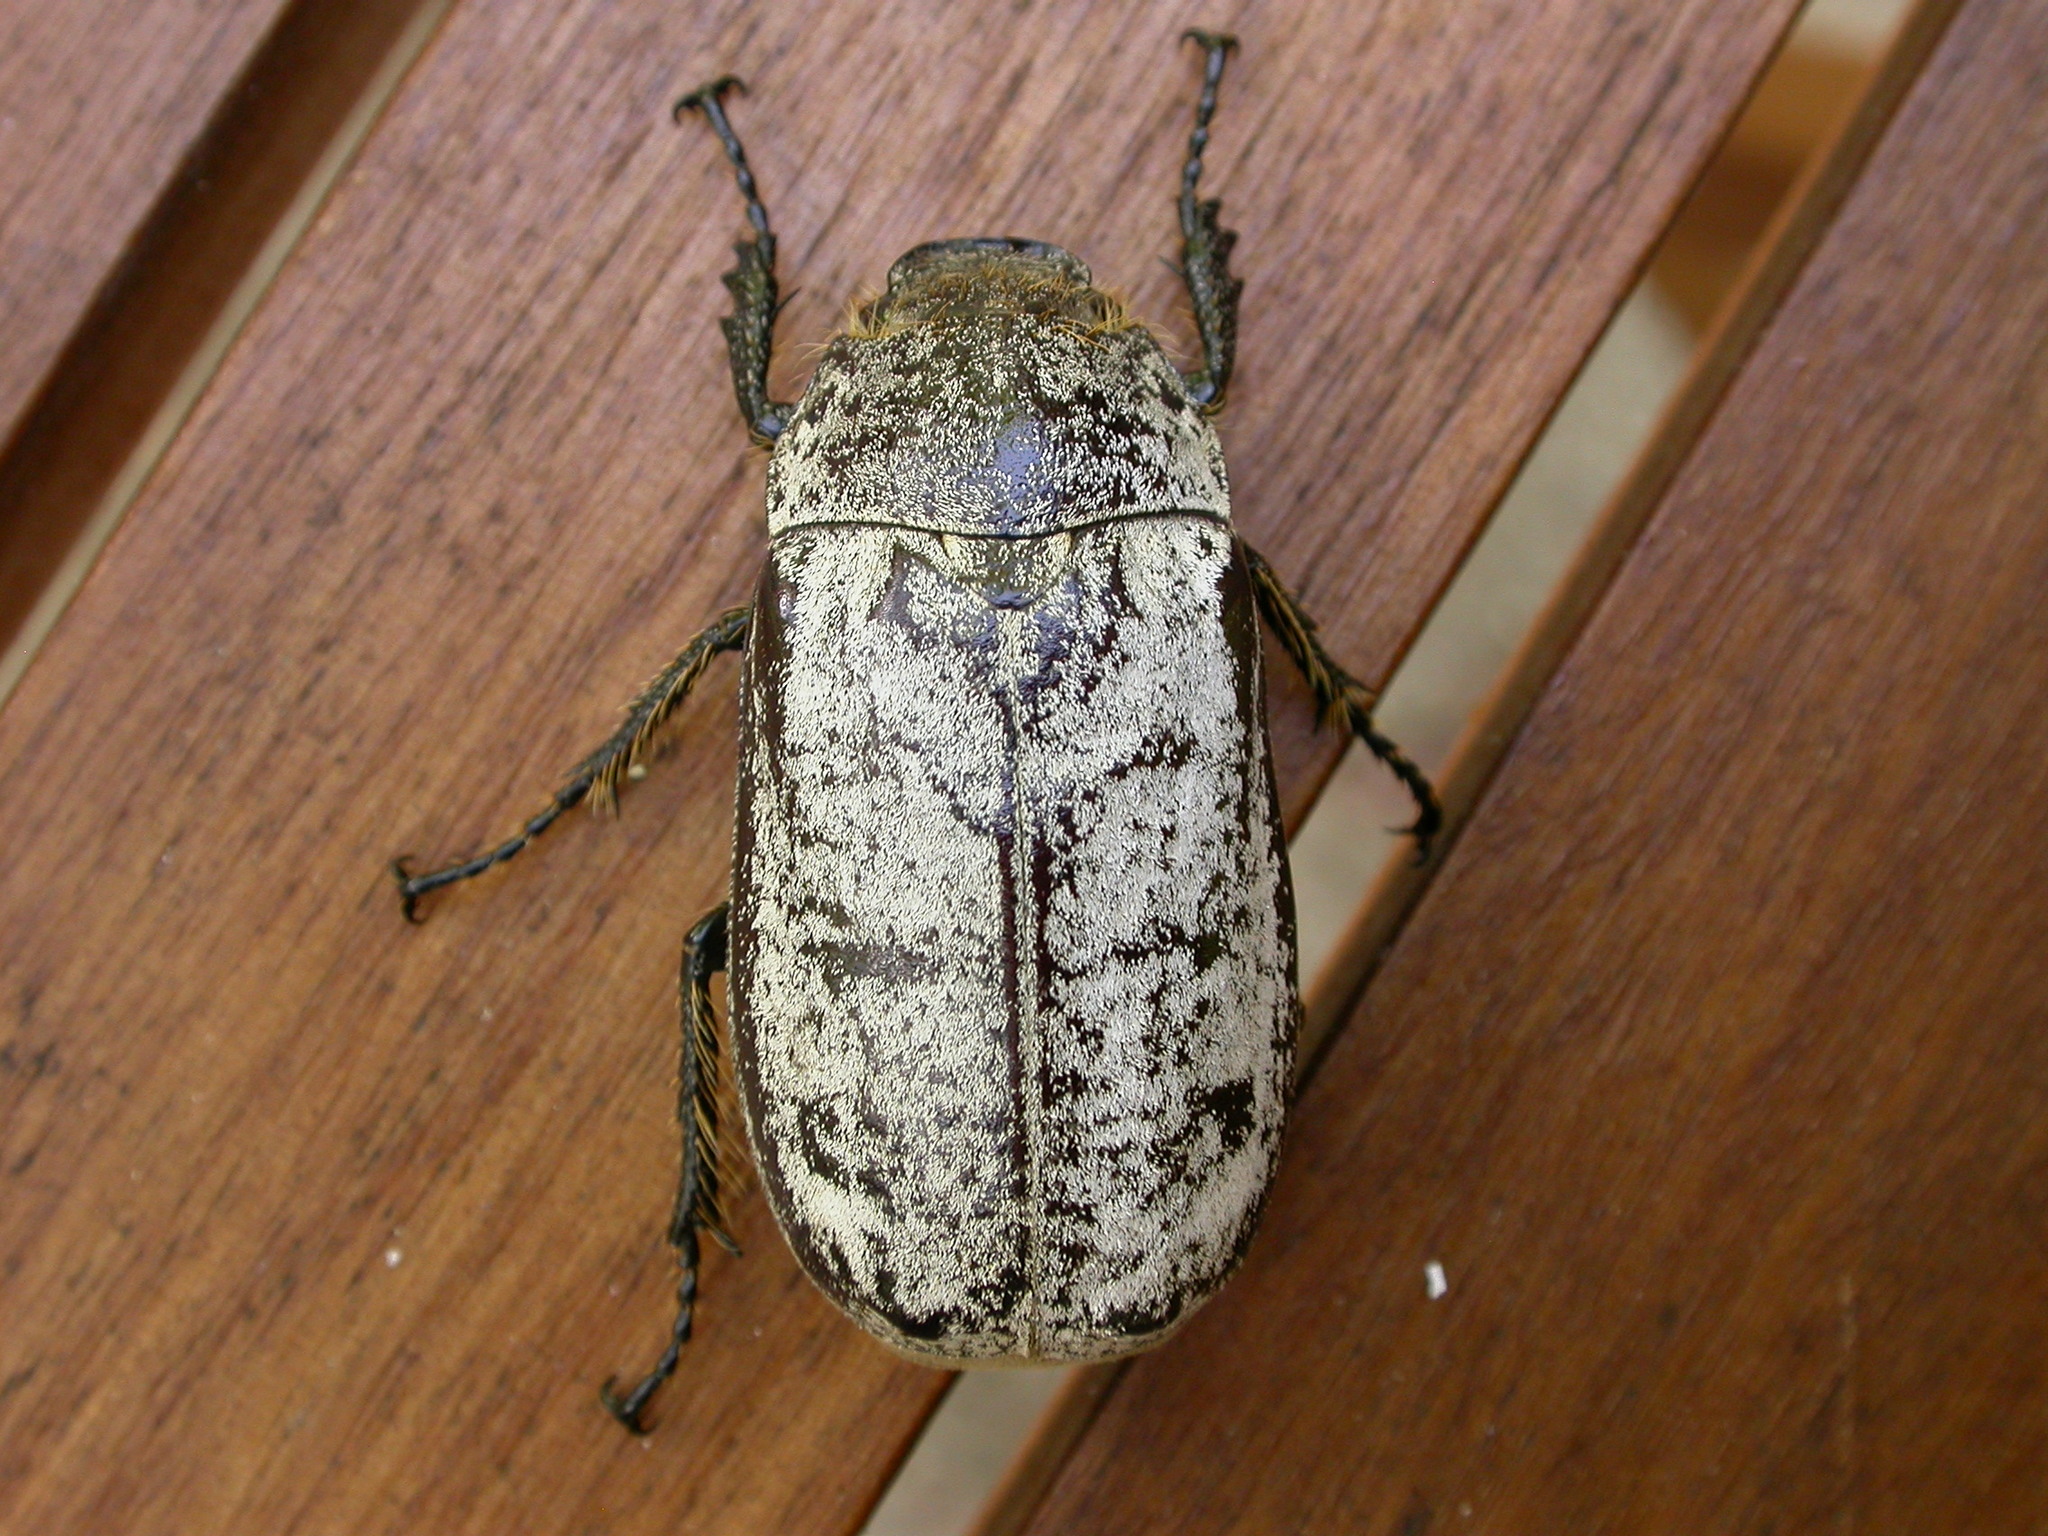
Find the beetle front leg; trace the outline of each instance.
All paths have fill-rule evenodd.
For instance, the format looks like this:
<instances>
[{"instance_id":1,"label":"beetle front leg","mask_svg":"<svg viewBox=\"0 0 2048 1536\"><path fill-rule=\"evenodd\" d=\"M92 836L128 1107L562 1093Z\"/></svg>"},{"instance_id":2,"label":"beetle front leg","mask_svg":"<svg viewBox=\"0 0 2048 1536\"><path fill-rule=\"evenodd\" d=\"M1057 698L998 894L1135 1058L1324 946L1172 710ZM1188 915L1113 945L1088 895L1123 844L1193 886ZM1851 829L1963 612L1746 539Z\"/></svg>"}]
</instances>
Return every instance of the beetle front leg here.
<instances>
[{"instance_id":1,"label":"beetle front leg","mask_svg":"<svg viewBox=\"0 0 2048 1536\"><path fill-rule=\"evenodd\" d=\"M1425 860L1443 819L1439 799L1424 772L1378 729L1372 717L1375 694L1347 672L1325 650L1313 622L1262 556L1240 539L1261 614L1303 674L1315 695L1324 723L1347 727L1399 778L1416 802L1419 815L1405 831L1417 839L1417 862Z\"/></svg>"},{"instance_id":2,"label":"beetle front leg","mask_svg":"<svg viewBox=\"0 0 2048 1536\"><path fill-rule=\"evenodd\" d=\"M1197 190L1225 59L1237 45L1235 37L1190 30L1182 39L1194 41L1205 50L1205 72L1178 203L1183 242L1183 269L1204 354L1204 369L1185 378L1191 398L1210 412L1220 410L1233 368L1242 281L1231 274L1227 260L1238 236L1219 225L1220 200L1200 200Z\"/></svg>"},{"instance_id":3,"label":"beetle front leg","mask_svg":"<svg viewBox=\"0 0 2048 1536\"><path fill-rule=\"evenodd\" d=\"M691 1339L700 1259L699 1230L706 1230L735 1257L740 1251L729 1235L720 1200L726 1167L719 1134L719 1049L709 981L727 966L729 905L722 904L694 925L687 941L679 981L681 1027L678 1110L682 1142L681 1177L668 1231L680 1268L677 1314L668 1343L655 1367L623 1399L616 1394L612 1377L601 1388L601 1400L616 1419L636 1436L647 1432L640 1418L651 1397L675 1371L682 1347Z\"/></svg>"},{"instance_id":4,"label":"beetle front leg","mask_svg":"<svg viewBox=\"0 0 2048 1536\"><path fill-rule=\"evenodd\" d=\"M517 834L483 855L419 876L410 875L403 859L393 861L392 870L399 884L403 914L408 922L420 922L416 906L421 895L475 876L517 855L566 811L587 800L599 808L614 807L620 782L643 754L656 731L682 703L716 654L745 648L752 608L730 609L696 637L629 705L622 723L612 736L582 763L544 809L528 820Z\"/></svg>"},{"instance_id":5,"label":"beetle front leg","mask_svg":"<svg viewBox=\"0 0 2048 1536\"><path fill-rule=\"evenodd\" d=\"M729 90L746 91L742 81L726 75L680 99L673 112L677 122L686 109L703 111L732 165L755 237L734 246L738 265L722 279L734 298L734 313L720 322L728 347L738 403L751 437L763 447L772 444L788 422L791 406L768 399L767 384L774 321L781 306L775 269L776 241L743 148L723 108L722 97Z\"/></svg>"}]
</instances>

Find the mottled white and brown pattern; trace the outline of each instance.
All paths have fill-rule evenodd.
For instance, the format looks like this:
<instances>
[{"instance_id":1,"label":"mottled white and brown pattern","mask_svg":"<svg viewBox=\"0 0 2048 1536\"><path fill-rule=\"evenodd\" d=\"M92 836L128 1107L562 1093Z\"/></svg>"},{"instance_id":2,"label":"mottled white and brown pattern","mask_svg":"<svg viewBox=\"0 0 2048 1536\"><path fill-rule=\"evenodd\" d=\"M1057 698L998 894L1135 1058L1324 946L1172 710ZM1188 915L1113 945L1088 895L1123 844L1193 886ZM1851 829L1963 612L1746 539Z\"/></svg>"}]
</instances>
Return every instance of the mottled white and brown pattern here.
<instances>
[{"instance_id":1,"label":"mottled white and brown pattern","mask_svg":"<svg viewBox=\"0 0 2048 1536\"><path fill-rule=\"evenodd\" d=\"M1074 258L1036 246L1027 255L906 257L860 330L835 342L776 449L770 472L771 555L757 597L747 659L732 923L732 1017L749 1133L776 1218L813 1279L858 1321L892 1345L935 1364L1107 1358L1157 1343L1222 1283L1243 1252L1271 1175L1282 1129L1297 1008L1292 907L1265 732L1256 617L1214 433L1146 332L1115 322ZM1012 265L966 286L944 284L975 260Z\"/></svg>"},{"instance_id":2,"label":"mottled white and brown pattern","mask_svg":"<svg viewBox=\"0 0 2048 1536\"><path fill-rule=\"evenodd\" d=\"M869 340L841 339L832 345L769 462L767 508L770 535L801 525L878 521L934 531L1015 536L1052 532L1107 515L1197 510L1228 519L1229 501L1220 444L1150 334L1136 327L1094 333L1025 316L994 315L966 324L922 324Z\"/></svg>"}]
</instances>

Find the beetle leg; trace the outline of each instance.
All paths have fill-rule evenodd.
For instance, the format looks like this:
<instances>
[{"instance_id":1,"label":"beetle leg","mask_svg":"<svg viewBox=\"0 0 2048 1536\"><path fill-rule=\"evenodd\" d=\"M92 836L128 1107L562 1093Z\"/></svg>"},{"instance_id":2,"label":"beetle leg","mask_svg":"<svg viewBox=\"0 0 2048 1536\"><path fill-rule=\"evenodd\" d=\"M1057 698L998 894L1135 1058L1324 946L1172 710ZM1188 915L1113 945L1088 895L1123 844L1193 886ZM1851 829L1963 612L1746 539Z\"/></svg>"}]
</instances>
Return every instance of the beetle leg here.
<instances>
[{"instance_id":1,"label":"beetle leg","mask_svg":"<svg viewBox=\"0 0 2048 1536\"><path fill-rule=\"evenodd\" d=\"M635 1436L647 1433L640 1417L651 1397L676 1369L681 1349L691 1339L700 1257L699 1228L707 1231L734 1256L740 1251L729 1235L719 1201L724 1167L719 1138L719 1048L710 988L711 977L727 968L729 903L720 905L695 925L686 944L679 982L681 1025L678 1113L682 1142L681 1176L667 1235L680 1263L677 1315L668 1342L657 1364L624 1399L615 1394L613 1377L600 1390L606 1408Z\"/></svg>"},{"instance_id":2,"label":"beetle leg","mask_svg":"<svg viewBox=\"0 0 2048 1536\"><path fill-rule=\"evenodd\" d=\"M1201 371L1185 377L1191 398L1211 412L1221 409L1234 362L1241 281L1230 273L1228 261L1237 233L1219 226L1220 200L1198 198L1197 191L1220 81L1228 53L1238 45L1234 36L1191 30L1182 39L1195 41L1205 51L1205 71L1177 207L1183 238L1183 275L1188 287L1205 361Z\"/></svg>"},{"instance_id":3,"label":"beetle leg","mask_svg":"<svg viewBox=\"0 0 2048 1536\"><path fill-rule=\"evenodd\" d=\"M427 892L473 877L514 857L558 819L562 813L587 799L601 809L615 806L619 783L644 753L656 731L682 703L715 655L745 647L750 621L751 607L729 609L694 639L629 705L623 722L610 738L578 767L545 809L529 819L518 833L495 848L472 859L421 875L410 875L403 859L391 866L399 884L403 912L408 921L418 922L417 901Z\"/></svg>"},{"instance_id":4,"label":"beetle leg","mask_svg":"<svg viewBox=\"0 0 2048 1536\"><path fill-rule=\"evenodd\" d=\"M728 347L738 403L752 438L761 446L771 445L785 427L792 407L768 399L767 384L774 322L781 304L775 270L776 241L743 148L725 112L721 99L728 90L746 91L743 81L726 75L683 97L673 110L677 122L686 109L702 110L734 169L754 238L736 244L737 266L722 277L735 302L734 313L720 322Z\"/></svg>"},{"instance_id":5,"label":"beetle leg","mask_svg":"<svg viewBox=\"0 0 2048 1536\"><path fill-rule=\"evenodd\" d=\"M1342 668L1324 649L1315 625L1261 555L1240 540L1261 613L1313 689L1324 723L1341 725L1353 732L1402 782L1416 802L1418 818L1403 831L1413 834L1417 842L1417 863L1426 859L1443 819L1440 801L1425 774L1373 722L1374 693Z\"/></svg>"}]
</instances>

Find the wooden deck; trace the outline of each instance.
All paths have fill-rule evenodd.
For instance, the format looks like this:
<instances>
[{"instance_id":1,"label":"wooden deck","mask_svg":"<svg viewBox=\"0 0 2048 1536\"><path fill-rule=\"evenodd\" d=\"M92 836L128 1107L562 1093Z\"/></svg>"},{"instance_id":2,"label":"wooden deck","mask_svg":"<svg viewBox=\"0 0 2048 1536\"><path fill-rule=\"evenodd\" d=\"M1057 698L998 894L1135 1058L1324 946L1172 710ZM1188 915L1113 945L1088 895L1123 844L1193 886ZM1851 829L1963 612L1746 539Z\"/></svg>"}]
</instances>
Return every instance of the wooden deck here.
<instances>
[{"instance_id":1,"label":"wooden deck","mask_svg":"<svg viewBox=\"0 0 2048 1536\"><path fill-rule=\"evenodd\" d=\"M1240 33L1211 165L1248 285L1242 364L1223 427L1241 519L1362 676L1389 674L1774 52L1793 0L1113 6L1054 0L1014 12L893 0L837 14L672 0L417 0L373 6L6 0L8 123L0 181L0 620L26 614L366 92L389 97L1 711L0 1530L855 1533L945 1385L845 1325L800 1276L757 1198L741 1203L742 1261L710 1258L700 1336L639 1443L596 1408L596 1381L638 1368L668 1318L674 959L683 930L725 886L735 711L730 673L716 674L616 826L573 821L518 871L400 924L385 862L466 852L514 825L688 633L746 591L761 553L761 462L738 426L715 322L739 214L713 145L665 116L679 91L730 67L755 87L736 110L783 241L782 391L851 296L921 239L1009 231L1064 243L1150 315L1180 326L1170 210L1195 66L1173 40L1195 22ZM2048 18L2024 0L1927 0L1727 310L1693 380L1446 779L1457 832L1430 867L1392 871L1312 996L1321 1059L1248 1269L1181 1339L1127 1368L1083 1377L990 1519L1000 1531L2025 1531L2048 1523L2048 708L2048 95ZM1284 798L1297 825L1336 756L1291 688L1275 699Z\"/></svg>"}]
</instances>

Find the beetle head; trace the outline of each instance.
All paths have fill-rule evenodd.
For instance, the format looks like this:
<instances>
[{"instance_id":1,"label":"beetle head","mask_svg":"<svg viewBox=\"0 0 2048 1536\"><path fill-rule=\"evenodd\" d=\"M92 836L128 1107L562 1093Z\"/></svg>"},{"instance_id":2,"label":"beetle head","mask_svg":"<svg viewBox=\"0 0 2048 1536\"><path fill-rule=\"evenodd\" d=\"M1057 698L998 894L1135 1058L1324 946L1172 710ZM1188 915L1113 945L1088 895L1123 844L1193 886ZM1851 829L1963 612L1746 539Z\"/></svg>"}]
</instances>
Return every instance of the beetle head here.
<instances>
[{"instance_id":1,"label":"beetle head","mask_svg":"<svg viewBox=\"0 0 2048 1536\"><path fill-rule=\"evenodd\" d=\"M856 312L851 329L857 335L882 335L909 325L968 322L994 315L1029 315L1092 328L1120 328L1128 323L1118 301L1094 288L1089 268L1073 254L1047 242L1001 237L975 237L931 242L914 247L891 266L885 293Z\"/></svg>"}]
</instances>

